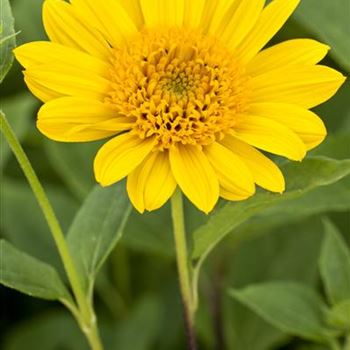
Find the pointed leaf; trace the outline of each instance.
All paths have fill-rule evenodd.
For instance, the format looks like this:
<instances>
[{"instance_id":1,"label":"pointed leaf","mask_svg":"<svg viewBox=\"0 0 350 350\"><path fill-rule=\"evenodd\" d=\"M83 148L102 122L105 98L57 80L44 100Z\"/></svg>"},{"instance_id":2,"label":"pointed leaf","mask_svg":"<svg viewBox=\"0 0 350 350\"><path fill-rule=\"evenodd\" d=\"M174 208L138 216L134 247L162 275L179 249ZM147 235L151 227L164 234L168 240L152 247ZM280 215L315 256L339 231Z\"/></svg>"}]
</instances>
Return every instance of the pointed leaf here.
<instances>
[{"instance_id":1,"label":"pointed leaf","mask_svg":"<svg viewBox=\"0 0 350 350\"><path fill-rule=\"evenodd\" d=\"M290 282L272 282L256 285L251 285L241 290L230 289L230 295L259 315L268 322L277 328L287 333L309 339L322 342L330 336L331 332L323 322L325 312L327 307L316 293L311 289L301 284Z\"/></svg>"},{"instance_id":2,"label":"pointed leaf","mask_svg":"<svg viewBox=\"0 0 350 350\"><path fill-rule=\"evenodd\" d=\"M0 272L0 283L6 286L17 290L25 294L35 297L50 300L61 300L70 301L71 299L68 291L61 280L57 272L52 266L40 261L25 253L18 250L8 242L4 240L0 240L0 253L1 257Z\"/></svg>"},{"instance_id":3,"label":"pointed leaf","mask_svg":"<svg viewBox=\"0 0 350 350\"><path fill-rule=\"evenodd\" d=\"M193 248L192 257L196 259L205 257L213 248L217 243L233 230L253 216L264 211L274 205L278 205L282 202L299 197L304 194L317 187L331 184L336 182L350 173L350 160L345 160L341 161L320 157L316 157L307 159L301 163L293 163L289 162L282 166L282 170L286 177L287 189L285 193L281 195L265 192L261 192L246 201L238 202L230 202L215 211L210 217L207 223L193 232Z\"/></svg>"},{"instance_id":4,"label":"pointed leaf","mask_svg":"<svg viewBox=\"0 0 350 350\"><path fill-rule=\"evenodd\" d=\"M94 281L98 271L120 238L130 211L130 204L127 196L125 192L125 184L121 182L116 185L107 188L103 188L97 185L91 192L82 206L74 220L68 232L68 243L72 254L79 268L86 290L91 290Z\"/></svg>"},{"instance_id":5,"label":"pointed leaf","mask_svg":"<svg viewBox=\"0 0 350 350\"><path fill-rule=\"evenodd\" d=\"M349 3L345 1L313 0L301 1L301 2L294 16L298 21L308 29L314 32L320 39L328 44L332 47L330 54L350 72L350 64L349 60L350 54L349 37L350 33L349 20Z\"/></svg>"},{"instance_id":6,"label":"pointed leaf","mask_svg":"<svg viewBox=\"0 0 350 350\"><path fill-rule=\"evenodd\" d=\"M320 260L320 271L329 301L334 304L338 303L350 298L350 252L344 240L336 228L329 220L325 220L324 225L326 235L323 243Z\"/></svg>"},{"instance_id":7,"label":"pointed leaf","mask_svg":"<svg viewBox=\"0 0 350 350\"><path fill-rule=\"evenodd\" d=\"M11 9L10 4L8 0L0 0L0 54L1 59L0 64L0 83L2 82L12 65L13 61L13 57L12 50L16 45L14 25L14 20Z\"/></svg>"}]
</instances>

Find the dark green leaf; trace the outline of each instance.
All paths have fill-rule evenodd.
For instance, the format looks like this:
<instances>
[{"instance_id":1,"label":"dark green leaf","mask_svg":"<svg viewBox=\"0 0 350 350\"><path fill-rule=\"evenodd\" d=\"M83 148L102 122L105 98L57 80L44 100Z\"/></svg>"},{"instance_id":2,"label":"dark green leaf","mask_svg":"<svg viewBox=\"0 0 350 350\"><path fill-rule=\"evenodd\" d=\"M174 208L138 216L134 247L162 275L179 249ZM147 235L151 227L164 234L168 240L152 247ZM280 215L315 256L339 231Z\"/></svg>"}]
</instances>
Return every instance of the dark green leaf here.
<instances>
[{"instance_id":1,"label":"dark green leaf","mask_svg":"<svg viewBox=\"0 0 350 350\"><path fill-rule=\"evenodd\" d=\"M52 142L51 140L45 140L45 149L47 152L49 161L53 167L62 178L64 182L73 194L75 194L77 198L82 200L86 197L93 187L95 183L93 175L93 159L99 145L95 143L77 144Z\"/></svg>"},{"instance_id":2,"label":"dark green leaf","mask_svg":"<svg viewBox=\"0 0 350 350\"><path fill-rule=\"evenodd\" d=\"M107 188L103 188L97 185L91 192L82 206L74 220L68 232L68 244L78 266L86 289L90 292L99 269L120 238L130 211L130 204L125 189L125 184L121 182L116 185Z\"/></svg>"},{"instance_id":3,"label":"dark green leaf","mask_svg":"<svg viewBox=\"0 0 350 350\"><path fill-rule=\"evenodd\" d=\"M326 233L323 245L320 260L320 268L321 274L327 295L331 303L336 304L350 298L350 252L345 242L336 228L328 219L324 223L325 233Z\"/></svg>"},{"instance_id":4,"label":"dark green leaf","mask_svg":"<svg viewBox=\"0 0 350 350\"><path fill-rule=\"evenodd\" d=\"M4 113L8 116L8 120L16 135L20 142L25 137L32 122L32 116L34 109L36 105L36 99L29 93L22 94L16 95L6 99L1 99L1 107ZM10 153L10 149L7 142L2 142L0 150L0 167L3 168L8 160Z\"/></svg>"},{"instance_id":5,"label":"dark green leaf","mask_svg":"<svg viewBox=\"0 0 350 350\"><path fill-rule=\"evenodd\" d=\"M230 295L248 307L274 326L283 331L292 335L296 335L304 338L322 342L332 334L331 330L327 329L323 322L326 306L315 292L310 288L300 284L289 282L271 282L258 285L252 285L240 290L230 290Z\"/></svg>"},{"instance_id":6,"label":"dark green leaf","mask_svg":"<svg viewBox=\"0 0 350 350\"><path fill-rule=\"evenodd\" d=\"M337 328L343 329L349 331L350 331L350 299L349 299L335 305L330 311L328 315L328 320L329 324Z\"/></svg>"},{"instance_id":7,"label":"dark green leaf","mask_svg":"<svg viewBox=\"0 0 350 350\"><path fill-rule=\"evenodd\" d=\"M193 241L194 247L192 255L194 259L207 255L218 242L230 232L254 215L262 212L273 205L279 205L284 201L290 200L298 197L311 190L320 186L325 186L336 182L350 173L350 160L339 161L320 157L305 159L302 163L287 163L282 168L286 178L287 188L286 192L282 195L277 195L265 192L257 193L255 196L248 200L236 203L228 203L213 213L207 223L193 232Z\"/></svg>"},{"instance_id":8,"label":"dark green leaf","mask_svg":"<svg viewBox=\"0 0 350 350\"><path fill-rule=\"evenodd\" d=\"M2 232L16 247L27 252L37 258L53 265L57 268L61 268L62 265L55 246L54 242L40 208L28 184L25 182L10 180L7 178L2 178L2 184L0 194L1 203L6 203L1 208L1 224ZM49 185L45 185L45 189L58 217L64 231L66 231L71 223L75 213L78 209L77 203L65 193L64 189L60 187ZM20 214L20 220L18 219Z\"/></svg>"},{"instance_id":9,"label":"dark green leaf","mask_svg":"<svg viewBox=\"0 0 350 350\"><path fill-rule=\"evenodd\" d=\"M32 317L26 317L25 321L15 325L12 330L8 333L4 340L2 350L32 350L36 349L45 350L88 350L89 348L87 343L78 327L76 322L68 312L51 312Z\"/></svg>"},{"instance_id":10,"label":"dark green leaf","mask_svg":"<svg viewBox=\"0 0 350 350\"><path fill-rule=\"evenodd\" d=\"M318 268L317 264L322 238L319 233L322 228L322 222L314 217L293 225L284 225L270 230L268 234L253 239L240 242L238 250L232 249L236 243L232 235L211 259L215 259L219 255L225 261L230 261L229 268L228 284L240 288L255 283L260 283L267 280L292 280L313 285L318 277ZM235 301L224 308L228 315L226 321L231 325L227 332L227 339L231 340L233 348L239 350L269 350L286 340L287 336L263 320L247 308Z\"/></svg>"},{"instance_id":11,"label":"dark green leaf","mask_svg":"<svg viewBox=\"0 0 350 350\"><path fill-rule=\"evenodd\" d=\"M18 36L18 40L21 44L32 41L44 40L47 38L44 31L42 17L42 12L43 0L15 0L12 8L14 16L16 19L16 26L20 33Z\"/></svg>"},{"instance_id":12,"label":"dark green leaf","mask_svg":"<svg viewBox=\"0 0 350 350\"><path fill-rule=\"evenodd\" d=\"M65 300L70 301L70 296L66 288L62 282L56 270L51 266L34 258L29 255L18 250L9 243L4 240L0 240L1 261L0 268L0 283L4 285L34 297L50 300Z\"/></svg>"},{"instance_id":13,"label":"dark green leaf","mask_svg":"<svg viewBox=\"0 0 350 350\"><path fill-rule=\"evenodd\" d=\"M114 331L112 344L114 349L131 350L145 350L152 349L154 345L154 342L158 334L161 311L159 303L157 299L153 297L144 297L142 301L138 303L128 319L119 325Z\"/></svg>"},{"instance_id":14,"label":"dark green leaf","mask_svg":"<svg viewBox=\"0 0 350 350\"><path fill-rule=\"evenodd\" d=\"M13 56L12 51L16 45L14 25L14 20L11 9L10 4L8 0L0 0L0 36L0 55L1 59L0 64L0 83L2 82L12 65L13 61Z\"/></svg>"},{"instance_id":15,"label":"dark green leaf","mask_svg":"<svg viewBox=\"0 0 350 350\"><path fill-rule=\"evenodd\" d=\"M350 60L349 62L350 52L349 37L350 37L349 14L349 3L345 0L341 1L317 0L305 0L307 1L302 1L294 16L299 21L307 28L313 31L321 40L330 45L332 49L331 53L337 61L350 71Z\"/></svg>"}]
</instances>

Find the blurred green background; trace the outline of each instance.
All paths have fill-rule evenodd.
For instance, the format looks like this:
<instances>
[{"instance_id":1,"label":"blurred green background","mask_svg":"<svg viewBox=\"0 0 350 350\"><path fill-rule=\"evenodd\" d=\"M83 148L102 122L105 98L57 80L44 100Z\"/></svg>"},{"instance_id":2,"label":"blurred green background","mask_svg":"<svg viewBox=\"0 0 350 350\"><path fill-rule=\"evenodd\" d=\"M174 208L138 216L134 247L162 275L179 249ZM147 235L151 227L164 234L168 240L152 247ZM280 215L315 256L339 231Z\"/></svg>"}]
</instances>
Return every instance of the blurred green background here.
<instances>
[{"instance_id":1,"label":"blurred green background","mask_svg":"<svg viewBox=\"0 0 350 350\"><path fill-rule=\"evenodd\" d=\"M200 285L200 311L198 317L199 349L267 350L272 349L320 349L281 332L267 324L249 310L226 296L226 286L242 287L256 282L284 279L301 281L321 290L317 266L320 247L323 235L322 218L328 216L350 243L350 177L334 185L315 190L298 200L298 205L287 202L283 209L276 208L244 224L235 233L241 237L238 247L230 236L217 248L206 263ZM143 216L133 213L127 225L126 233L99 275L96 293L96 307L107 349L134 350L173 350L185 349L183 336L181 307L178 294L176 269L173 257L172 240L169 208L165 207L157 212ZM92 161L99 144L61 144L46 139L35 129L35 116L40 103L26 91L19 65L15 64L0 88L1 105L48 192L64 228L68 227L78 208L93 186ZM75 323L65 309L57 303L41 301L0 286L1 313L0 318L0 348L6 350L86 350L87 346ZM56 266L62 270L57 253L45 222L28 185L8 147L2 139L0 160L1 172L1 235L13 243L16 247ZM297 11L273 41L278 42L289 38L312 37L331 45L332 51L324 62L348 75L350 71L350 0L303 0ZM330 137L312 153L339 159L350 158L350 84L348 80L334 99L315 109L327 125ZM38 40L45 40L41 18L42 0L11 0L18 36L18 44ZM197 227L205 218L186 202L187 223L190 229ZM221 321L221 346L213 325L218 323L218 317Z\"/></svg>"}]
</instances>

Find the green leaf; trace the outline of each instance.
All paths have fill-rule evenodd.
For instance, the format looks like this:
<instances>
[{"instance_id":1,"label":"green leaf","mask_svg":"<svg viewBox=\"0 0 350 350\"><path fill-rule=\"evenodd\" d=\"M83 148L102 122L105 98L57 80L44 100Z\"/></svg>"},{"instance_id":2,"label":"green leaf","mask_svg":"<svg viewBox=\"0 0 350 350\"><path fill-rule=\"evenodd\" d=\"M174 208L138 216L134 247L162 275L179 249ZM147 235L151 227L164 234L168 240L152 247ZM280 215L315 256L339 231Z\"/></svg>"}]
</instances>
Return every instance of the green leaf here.
<instances>
[{"instance_id":1,"label":"green leaf","mask_svg":"<svg viewBox=\"0 0 350 350\"><path fill-rule=\"evenodd\" d=\"M230 295L245 305L275 327L289 334L299 336L303 338L322 342L332 335L331 330L327 328L323 321L327 307L316 293L311 289L301 284L290 282L271 282L263 284L251 285L241 290L230 289Z\"/></svg>"},{"instance_id":2,"label":"green leaf","mask_svg":"<svg viewBox=\"0 0 350 350\"><path fill-rule=\"evenodd\" d=\"M317 260L319 255L322 238L319 233L322 229L322 221L313 217L308 220L302 221L297 224L289 224L270 229L268 234L253 239L240 242L239 247L234 253L232 247L236 243L233 236L226 241L219 252L221 258L225 261L230 261L230 265L225 268L229 270L226 279L228 284L240 288L255 283L259 283L269 280L291 280L314 285L318 277L318 269ZM232 348L239 350L266 350L274 348L278 344L286 340L286 335L270 325L247 308L235 301L225 306L225 312L229 313L227 317L231 324L226 337L232 341Z\"/></svg>"},{"instance_id":3,"label":"green leaf","mask_svg":"<svg viewBox=\"0 0 350 350\"><path fill-rule=\"evenodd\" d=\"M301 2L299 7L295 13L294 16L302 25L311 30L322 40L331 46L331 55L333 55L335 59L349 71L350 71L350 60L349 62L350 53L349 36L350 38L349 11L348 2L344 1L314 0L307 0Z\"/></svg>"},{"instance_id":4,"label":"green leaf","mask_svg":"<svg viewBox=\"0 0 350 350\"><path fill-rule=\"evenodd\" d=\"M2 234L19 249L25 251L31 255L54 266L61 270L62 265L55 245L46 222L39 206L27 182L11 180L3 177L0 195L0 201L7 204L1 207L1 224ZM67 231L78 208L77 203L70 197L66 193L64 188L50 185L45 185L45 189L61 224L64 232ZM18 218L20 213L20 221Z\"/></svg>"},{"instance_id":5,"label":"green leaf","mask_svg":"<svg viewBox=\"0 0 350 350\"><path fill-rule=\"evenodd\" d=\"M35 297L50 300L70 301L71 299L68 291L62 282L56 270L51 266L34 258L27 254L18 250L5 240L0 240L1 263L0 266L0 283L6 286L17 290L25 294Z\"/></svg>"},{"instance_id":6,"label":"green leaf","mask_svg":"<svg viewBox=\"0 0 350 350\"><path fill-rule=\"evenodd\" d=\"M13 61L13 56L12 51L16 45L14 25L14 20L11 9L10 4L8 0L0 0L0 17L0 55L1 59L0 64L0 83L1 83L10 69L12 65Z\"/></svg>"},{"instance_id":7,"label":"green leaf","mask_svg":"<svg viewBox=\"0 0 350 350\"><path fill-rule=\"evenodd\" d=\"M320 157L305 159L302 163L288 163L281 167L286 179L287 189L283 195L278 195L265 192L260 192L248 200L236 203L230 202L215 211L210 217L207 223L193 232L193 248L192 257L196 259L205 257L215 246L221 240L229 233L254 215L262 212L274 205L279 205L283 202L289 200L294 199L320 186L325 186L336 182L350 173L350 160L339 161Z\"/></svg>"},{"instance_id":8,"label":"green leaf","mask_svg":"<svg viewBox=\"0 0 350 350\"><path fill-rule=\"evenodd\" d=\"M19 140L22 141L26 135L31 125L32 121L32 117L37 101L32 95L28 93L19 94L6 99L5 98L1 100L1 107L4 113L8 116L9 122ZM2 142L0 150L0 167L3 169L11 153L7 142Z\"/></svg>"},{"instance_id":9,"label":"green leaf","mask_svg":"<svg viewBox=\"0 0 350 350\"><path fill-rule=\"evenodd\" d=\"M44 144L50 162L52 166L61 177L65 184L78 199L82 200L89 194L95 183L93 175L93 159L98 149L99 143L88 143L82 144L62 143L54 142L50 140L46 140Z\"/></svg>"},{"instance_id":10,"label":"green leaf","mask_svg":"<svg viewBox=\"0 0 350 350\"><path fill-rule=\"evenodd\" d=\"M144 350L153 349L155 340L159 332L159 323L161 315L161 310L159 302L156 297L146 296L136 306L127 320L122 323L115 329L111 343L113 349L130 350Z\"/></svg>"},{"instance_id":11,"label":"green leaf","mask_svg":"<svg viewBox=\"0 0 350 350\"><path fill-rule=\"evenodd\" d=\"M6 350L30 350L34 349L47 350L88 350L89 347L76 322L68 312L52 310L43 314L27 317L22 321L20 323L16 322L8 334L4 333L4 340L1 349Z\"/></svg>"},{"instance_id":12,"label":"green leaf","mask_svg":"<svg viewBox=\"0 0 350 350\"><path fill-rule=\"evenodd\" d=\"M328 319L329 324L337 328L342 329L349 331L350 331L350 299L349 299L335 305L330 311L328 315Z\"/></svg>"},{"instance_id":13,"label":"green leaf","mask_svg":"<svg viewBox=\"0 0 350 350\"><path fill-rule=\"evenodd\" d=\"M42 14L43 0L16 0L13 4L12 8L14 16L16 19L16 27L20 30L20 34L18 40L21 44L32 41L47 40L47 36L45 34L42 22Z\"/></svg>"},{"instance_id":14,"label":"green leaf","mask_svg":"<svg viewBox=\"0 0 350 350\"><path fill-rule=\"evenodd\" d=\"M350 298L350 252L344 240L336 228L329 220L325 220L324 224L325 232L326 233L322 249L319 265L322 278L329 301L333 304L336 304Z\"/></svg>"},{"instance_id":15,"label":"green leaf","mask_svg":"<svg viewBox=\"0 0 350 350\"><path fill-rule=\"evenodd\" d=\"M130 212L130 206L123 181L107 188L103 188L97 185L91 192L85 201L75 218L69 230L67 238L70 250L79 268L81 277L87 291L91 292L93 285L95 279L98 271L120 238Z\"/></svg>"}]
</instances>

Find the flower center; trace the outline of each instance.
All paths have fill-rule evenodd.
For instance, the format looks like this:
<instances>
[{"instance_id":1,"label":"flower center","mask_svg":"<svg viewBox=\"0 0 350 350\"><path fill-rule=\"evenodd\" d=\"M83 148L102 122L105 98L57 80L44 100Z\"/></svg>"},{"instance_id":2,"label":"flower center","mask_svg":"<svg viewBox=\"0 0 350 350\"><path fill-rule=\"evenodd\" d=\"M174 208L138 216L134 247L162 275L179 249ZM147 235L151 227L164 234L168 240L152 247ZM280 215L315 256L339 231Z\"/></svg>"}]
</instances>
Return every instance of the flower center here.
<instances>
[{"instance_id":1,"label":"flower center","mask_svg":"<svg viewBox=\"0 0 350 350\"><path fill-rule=\"evenodd\" d=\"M162 150L167 149L178 143L203 146L211 144L233 130L236 115L242 113L246 108L248 96L248 85L249 79L229 51L215 39L187 29L171 29L163 32L158 32L154 30L143 30L133 40L114 49L113 68L111 75L113 89L108 95L105 102L112 106L122 116L133 118L134 124L132 132L142 138L155 137L157 141L157 147Z\"/></svg>"}]
</instances>

